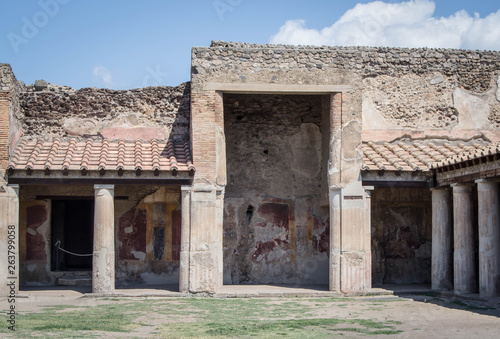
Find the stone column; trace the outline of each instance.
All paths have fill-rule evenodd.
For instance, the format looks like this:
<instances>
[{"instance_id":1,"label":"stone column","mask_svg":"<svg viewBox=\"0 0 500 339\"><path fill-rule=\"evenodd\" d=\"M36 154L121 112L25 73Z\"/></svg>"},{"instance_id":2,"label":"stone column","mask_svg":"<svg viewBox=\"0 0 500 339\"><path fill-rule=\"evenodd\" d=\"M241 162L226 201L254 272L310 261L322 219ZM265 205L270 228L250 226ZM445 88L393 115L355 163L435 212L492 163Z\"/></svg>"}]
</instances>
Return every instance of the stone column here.
<instances>
[{"instance_id":1,"label":"stone column","mask_svg":"<svg viewBox=\"0 0 500 339\"><path fill-rule=\"evenodd\" d=\"M341 277L341 292L346 293L357 293L366 291L370 287L366 285L366 280L365 275L367 263L367 250L366 237L369 232L366 228L366 193L360 182L358 182L341 189L342 194L341 209Z\"/></svg>"},{"instance_id":2,"label":"stone column","mask_svg":"<svg viewBox=\"0 0 500 339\"><path fill-rule=\"evenodd\" d=\"M95 193L94 230L92 286L92 293L110 293L114 292L115 286L115 262L114 229L114 185L94 185Z\"/></svg>"},{"instance_id":3,"label":"stone column","mask_svg":"<svg viewBox=\"0 0 500 339\"><path fill-rule=\"evenodd\" d=\"M364 232L365 264L365 280L364 285L366 290L371 289L372 285L372 264L371 241L372 236L371 229L371 195L374 188L373 186L364 186L365 194L365 221Z\"/></svg>"},{"instance_id":4,"label":"stone column","mask_svg":"<svg viewBox=\"0 0 500 339\"><path fill-rule=\"evenodd\" d=\"M452 249L453 217L452 204L450 190L447 188L436 188L432 190L432 261L431 278L433 290L449 290L453 289L453 253Z\"/></svg>"},{"instance_id":5,"label":"stone column","mask_svg":"<svg viewBox=\"0 0 500 339\"><path fill-rule=\"evenodd\" d=\"M224 198L225 192L224 188L218 187L216 193L216 214L217 230L215 234L214 242L215 250L216 250L218 263L217 264L218 269L217 276L217 291L223 286L223 230L224 206Z\"/></svg>"},{"instance_id":6,"label":"stone column","mask_svg":"<svg viewBox=\"0 0 500 339\"><path fill-rule=\"evenodd\" d=\"M340 292L340 273L341 265L340 267L341 247L341 189L330 190L329 194L330 204L330 244L329 249L330 253L329 258L329 290L331 291Z\"/></svg>"},{"instance_id":7,"label":"stone column","mask_svg":"<svg viewBox=\"0 0 500 339\"><path fill-rule=\"evenodd\" d=\"M453 184L453 203L454 225L454 289L456 293L476 293L477 288L475 252L474 215L472 190L474 184Z\"/></svg>"},{"instance_id":8,"label":"stone column","mask_svg":"<svg viewBox=\"0 0 500 339\"><path fill-rule=\"evenodd\" d=\"M190 231L189 274L189 291L193 293L215 293L219 291L221 287L223 268L220 264L222 261L222 230L218 221L217 214L217 200L215 187L208 185L195 185L190 193L191 197L191 209L190 218L191 224Z\"/></svg>"},{"instance_id":9,"label":"stone column","mask_svg":"<svg viewBox=\"0 0 500 339\"><path fill-rule=\"evenodd\" d=\"M479 240L479 292L481 296L487 297L500 295L500 204L500 191L498 182L483 180L477 180L478 190L478 218Z\"/></svg>"},{"instance_id":10,"label":"stone column","mask_svg":"<svg viewBox=\"0 0 500 339\"><path fill-rule=\"evenodd\" d=\"M0 186L0 297L7 297L18 294L19 290L19 226L19 185L9 185L7 186Z\"/></svg>"},{"instance_id":11,"label":"stone column","mask_svg":"<svg viewBox=\"0 0 500 339\"><path fill-rule=\"evenodd\" d=\"M191 188L190 186L181 186L182 212L181 235L180 263L179 274L179 292L189 292L189 265L190 243L190 210Z\"/></svg>"}]
</instances>

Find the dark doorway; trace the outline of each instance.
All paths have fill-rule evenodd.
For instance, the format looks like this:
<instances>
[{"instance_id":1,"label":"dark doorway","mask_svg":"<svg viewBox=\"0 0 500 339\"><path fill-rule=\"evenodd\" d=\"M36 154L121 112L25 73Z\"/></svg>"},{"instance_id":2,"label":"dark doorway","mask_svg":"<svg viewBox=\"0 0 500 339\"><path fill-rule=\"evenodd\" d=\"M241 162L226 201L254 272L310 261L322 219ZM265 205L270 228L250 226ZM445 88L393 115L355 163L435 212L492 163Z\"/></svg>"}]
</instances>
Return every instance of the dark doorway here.
<instances>
[{"instance_id":1,"label":"dark doorway","mask_svg":"<svg viewBox=\"0 0 500 339\"><path fill-rule=\"evenodd\" d=\"M84 271L92 269L92 259L93 245L93 230L94 208L93 200L52 200L52 219L51 228L52 248L51 265L52 270L63 271ZM75 255L67 253L57 248L57 244L62 249L80 255Z\"/></svg>"}]
</instances>

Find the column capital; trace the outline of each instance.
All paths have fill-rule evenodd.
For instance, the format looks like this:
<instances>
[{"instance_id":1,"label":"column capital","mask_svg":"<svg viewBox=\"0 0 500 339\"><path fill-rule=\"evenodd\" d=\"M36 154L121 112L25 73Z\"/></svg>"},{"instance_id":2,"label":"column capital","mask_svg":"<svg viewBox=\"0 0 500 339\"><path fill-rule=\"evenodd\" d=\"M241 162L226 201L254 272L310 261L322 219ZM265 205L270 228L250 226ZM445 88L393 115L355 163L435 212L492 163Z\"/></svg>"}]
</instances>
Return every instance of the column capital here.
<instances>
[{"instance_id":1,"label":"column capital","mask_svg":"<svg viewBox=\"0 0 500 339\"><path fill-rule=\"evenodd\" d=\"M215 192L215 187L212 185L194 185L192 186L191 187L191 191L196 192Z\"/></svg>"},{"instance_id":2,"label":"column capital","mask_svg":"<svg viewBox=\"0 0 500 339\"><path fill-rule=\"evenodd\" d=\"M19 190L20 186L17 184L8 184L6 185L0 185L0 192L5 193L3 192L7 192L9 188L14 191L17 195L19 194Z\"/></svg>"},{"instance_id":3,"label":"column capital","mask_svg":"<svg viewBox=\"0 0 500 339\"><path fill-rule=\"evenodd\" d=\"M439 187L435 187L429 189L432 191L447 191L451 189L451 187L449 186L441 186Z\"/></svg>"},{"instance_id":4,"label":"column capital","mask_svg":"<svg viewBox=\"0 0 500 339\"><path fill-rule=\"evenodd\" d=\"M455 183L450 185L452 187L453 191L454 192L458 192L467 193L471 192L474 185L474 183Z\"/></svg>"},{"instance_id":5,"label":"column capital","mask_svg":"<svg viewBox=\"0 0 500 339\"><path fill-rule=\"evenodd\" d=\"M489 178L487 179L479 179L475 180L475 183L480 184L480 183L485 184L491 183L492 184L499 183L500 181L500 179L494 178Z\"/></svg>"},{"instance_id":6,"label":"column capital","mask_svg":"<svg viewBox=\"0 0 500 339\"><path fill-rule=\"evenodd\" d=\"M367 199L371 199L372 191L374 190L374 186L363 186L364 191L365 195L366 200Z\"/></svg>"},{"instance_id":7,"label":"column capital","mask_svg":"<svg viewBox=\"0 0 500 339\"><path fill-rule=\"evenodd\" d=\"M115 189L115 185L107 184L95 184L94 186L94 190L104 189L109 190L113 190Z\"/></svg>"}]
</instances>

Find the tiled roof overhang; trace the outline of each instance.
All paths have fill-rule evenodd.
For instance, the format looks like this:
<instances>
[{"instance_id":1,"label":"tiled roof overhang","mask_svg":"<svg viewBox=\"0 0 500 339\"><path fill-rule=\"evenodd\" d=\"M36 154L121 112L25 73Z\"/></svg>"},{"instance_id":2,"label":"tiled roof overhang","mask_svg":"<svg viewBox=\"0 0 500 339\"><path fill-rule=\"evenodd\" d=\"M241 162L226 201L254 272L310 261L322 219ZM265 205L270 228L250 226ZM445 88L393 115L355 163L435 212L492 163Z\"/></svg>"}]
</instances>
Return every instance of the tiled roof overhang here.
<instances>
[{"instance_id":1,"label":"tiled roof overhang","mask_svg":"<svg viewBox=\"0 0 500 339\"><path fill-rule=\"evenodd\" d=\"M196 170L192 162L189 145L187 141L175 143L171 140L146 140L138 139L134 141L84 138L82 139L74 138L46 140L42 138L38 139L29 139L25 138L20 140L15 148L7 169L9 180L23 178L25 183L30 177L34 179L66 178L100 178L100 182L107 177L112 178L135 179L156 178L171 179L175 177L184 178L193 175Z\"/></svg>"},{"instance_id":2,"label":"tiled roof overhang","mask_svg":"<svg viewBox=\"0 0 500 339\"><path fill-rule=\"evenodd\" d=\"M460 168L469 167L489 161L497 161L500 157L500 143L492 144L480 139L468 141L452 141L441 139L431 139L429 140L401 140L394 142L377 143L371 142L363 143L361 147L364 163L362 169L364 182L371 184L377 181L404 181L408 182L427 181L425 185L429 187L435 185L430 178L435 174Z\"/></svg>"},{"instance_id":3,"label":"tiled roof overhang","mask_svg":"<svg viewBox=\"0 0 500 339\"><path fill-rule=\"evenodd\" d=\"M386 142L382 144L370 142L363 143L362 148L364 159L364 165L362 170L369 171L397 171L408 172L419 171L426 172L446 164L463 161L464 158L476 157L488 152L495 147L478 141L473 142L449 141L439 140L400 141L391 143Z\"/></svg>"}]
</instances>

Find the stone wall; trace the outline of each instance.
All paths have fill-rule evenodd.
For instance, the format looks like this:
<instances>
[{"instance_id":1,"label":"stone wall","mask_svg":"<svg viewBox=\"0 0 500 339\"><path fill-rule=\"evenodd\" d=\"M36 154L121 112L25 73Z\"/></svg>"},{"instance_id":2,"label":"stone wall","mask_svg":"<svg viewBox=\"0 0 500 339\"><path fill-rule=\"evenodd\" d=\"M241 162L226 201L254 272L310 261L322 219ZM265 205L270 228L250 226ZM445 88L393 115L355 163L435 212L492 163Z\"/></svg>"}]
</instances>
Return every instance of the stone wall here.
<instances>
[{"instance_id":1,"label":"stone wall","mask_svg":"<svg viewBox=\"0 0 500 339\"><path fill-rule=\"evenodd\" d=\"M431 194L429 189L405 188L376 188L372 194L372 205L371 209L372 219L372 284L399 284L430 283L431 267L432 214L431 203Z\"/></svg>"},{"instance_id":2,"label":"stone wall","mask_svg":"<svg viewBox=\"0 0 500 339\"><path fill-rule=\"evenodd\" d=\"M78 90L62 86L54 86L49 84L45 87L28 86L26 91L20 94L20 102L23 115L22 122L25 135L36 137L92 136L101 135L111 138L118 138L123 137L127 139L138 137L148 138L169 137L184 139L189 138L189 120L190 88L188 82L175 87L149 87L122 91L92 88L85 88Z\"/></svg>"},{"instance_id":3,"label":"stone wall","mask_svg":"<svg viewBox=\"0 0 500 339\"><path fill-rule=\"evenodd\" d=\"M332 83L327 74L345 70L362 78L376 77L384 75L394 77L410 74L420 75L433 72L437 72L449 77L455 78L456 84L464 89L481 93L487 91L492 85L495 80L492 76L500 70L500 53L496 51L481 51L419 48L415 49L403 48L369 47L348 47L269 45L213 41L207 56L207 49L195 48L193 53L205 62L195 66L196 74L212 73L214 69L221 68L231 69L231 73L240 73L239 83L260 77L267 77L269 81L264 81L273 83L273 72L277 75L283 72L301 70L318 75L307 82L310 83ZM344 81L350 82L348 78Z\"/></svg>"},{"instance_id":4,"label":"stone wall","mask_svg":"<svg viewBox=\"0 0 500 339\"><path fill-rule=\"evenodd\" d=\"M18 82L14 74L10 65L4 63L0 63L0 90L3 91L8 91L16 87L21 86Z\"/></svg>"},{"instance_id":5,"label":"stone wall","mask_svg":"<svg viewBox=\"0 0 500 339\"><path fill-rule=\"evenodd\" d=\"M322 96L254 95L224 95L224 125L226 138L227 168L228 177L225 196L224 217L224 280L225 284L280 283L328 283L328 262L329 234L328 209L320 208L320 194L327 182L322 182L321 172L326 170L322 162Z\"/></svg>"},{"instance_id":6,"label":"stone wall","mask_svg":"<svg viewBox=\"0 0 500 339\"><path fill-rule=\"evenodd\" d=\"M363 139L369 141L390 141L404 135L421 138L437 136L455 139L470 139L483 134L492 141L500 141L497 131L500 119L500 53L493 51L478 51L443 49L417 49L361 47L330 47L267 45L222 42L216 41L208 48L193 48L192 86L195 90L202 89L206 83L254 83L308 85L352 85L349 110L353 113L343 111L346 118L362 112L363 128Z\"/></svg>"}]
</instances>

